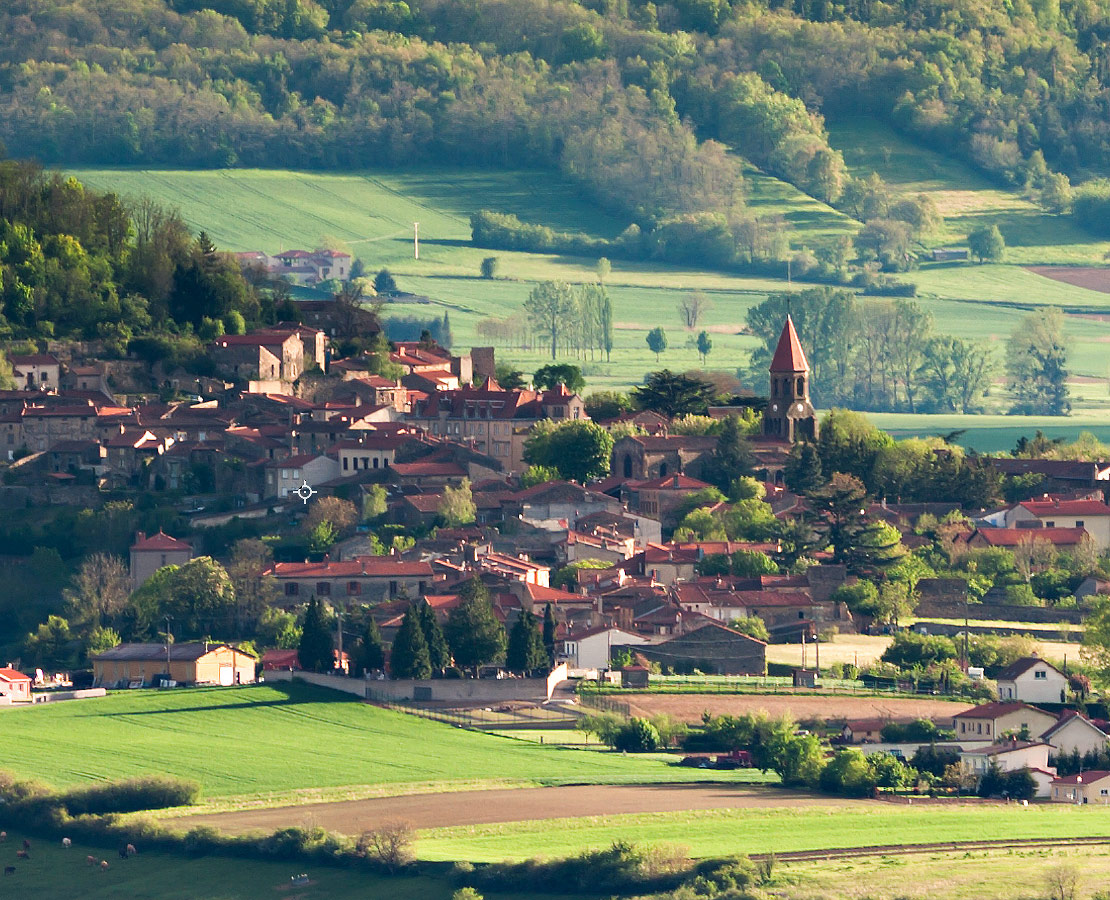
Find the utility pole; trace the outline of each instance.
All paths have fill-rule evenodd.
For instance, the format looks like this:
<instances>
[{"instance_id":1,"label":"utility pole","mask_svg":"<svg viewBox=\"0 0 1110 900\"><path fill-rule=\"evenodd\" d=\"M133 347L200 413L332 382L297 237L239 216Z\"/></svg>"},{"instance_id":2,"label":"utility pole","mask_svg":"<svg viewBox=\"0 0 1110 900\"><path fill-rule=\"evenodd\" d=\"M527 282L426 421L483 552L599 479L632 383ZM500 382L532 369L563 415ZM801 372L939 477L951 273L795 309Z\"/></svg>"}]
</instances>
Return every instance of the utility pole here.
<instances>
[{"instance_id":1,"label":"utility pole","mask_svg":"<svg viewBox=\"0 0 1110 900\"><path fill-rule=\"evenodd\" d=\"M419 222L414 222L414 259L419 260L419 234L418 230L419 226Z\"/></svg>"},{"instance_id":2,"label":"utility pole","mask_svg":"<svg viewBox=\"0 0 1110 900\"><path fill-rule=\"evenodd\" d=\"M167 615L165 618L165 623L166 627L165 631L166 645L166 672L167 682L170 678L171 671L170 668L170 663L172 636L170 632L170 625L171 617Z\"/></svg>"},{"instance_id":3,"label":"utility pole","mask_svg":"<svg viewBox=\"0 0 1110 900\"><path fill-rule=\"evenodd\" d=\"M343 642L342 619L342 610L336 609L337 627L337 632L338 654L337 659L338 667L342 669Z\"/></svg>"}]
</instances>

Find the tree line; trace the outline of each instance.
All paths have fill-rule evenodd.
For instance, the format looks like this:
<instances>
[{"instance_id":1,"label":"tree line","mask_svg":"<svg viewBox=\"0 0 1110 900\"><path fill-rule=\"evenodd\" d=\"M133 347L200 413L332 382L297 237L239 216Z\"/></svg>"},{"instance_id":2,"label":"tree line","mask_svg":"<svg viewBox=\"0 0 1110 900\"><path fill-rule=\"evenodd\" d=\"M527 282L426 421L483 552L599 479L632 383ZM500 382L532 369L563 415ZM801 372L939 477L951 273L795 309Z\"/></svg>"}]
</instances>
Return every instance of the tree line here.
<instances>
[{"instance_id":1,"label":"tree line","mask_svg":"<svg viewBox=\"0 0 1110 900\"><path fill-rule=\"evenodd\" d=\"M847 291L822 288L787 294L774 294L747 313L749 331L760 340L744 375L753 385L762 385L786 316L791 315L811 367L811 390L816 404L870 410L967 414L981 412L992 390L997 364L990 347L964 338L935 333L932 317L911 299L862 299ZM1027 315L1016 326L1005 346L1005 371L1012 400L1010 411L1022 414L1066 415L1070 410L1066 345L1063 333L1063 314L1055 307Z\"/></svg>"}]
</instances>

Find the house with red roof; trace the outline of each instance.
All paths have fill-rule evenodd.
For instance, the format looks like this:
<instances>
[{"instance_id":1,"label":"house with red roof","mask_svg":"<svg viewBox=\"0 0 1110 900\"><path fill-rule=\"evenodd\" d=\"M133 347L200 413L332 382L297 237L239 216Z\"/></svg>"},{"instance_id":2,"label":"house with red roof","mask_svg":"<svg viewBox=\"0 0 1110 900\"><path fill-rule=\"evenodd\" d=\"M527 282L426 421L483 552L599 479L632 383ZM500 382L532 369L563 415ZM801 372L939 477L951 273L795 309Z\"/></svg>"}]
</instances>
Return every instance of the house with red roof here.
<instances>
[{"instance_id":1,"label":"house with red roof","mask_svg":"<svg viewBox=\"0 0 1110 900\"><path fill-rule=\"evenodd\" d=\"M325 559L321 562L282 562L272 564L263 574L275 579L286 602L291 605L307 602L313 596L324 598L351 598L363 602L377 602L394 599L403 595L413 599L424 595L437 579L431 563L387 557L361 556L342 561Z\"/></svg>"},{"instance_id":2,"label":"house with red roof","mask_svg":"<svg viewBox=\"0 0 1110 900\"><path fill-rule=\"evenodd\" d=\"M1004 523L1007 528L1022 528L1039 527L1044 529L1065 528L1071 529L1075 528L1084 529L1101 552L1110 549L1110 506L1099 499L1068 499L1045 497L1020 503L1006 513Z\"/></svg>"},{"instance_id":3,"label":"house with red roof","mask_svg":"<svg viewBox=\"0 0 1110 900\"><path fill-rule=\"evenodd\" d=\"M61 363L53 354L33 354L31 355L12 355L7 358L13 369L12 377L20 384L30 390L44 390L57 391L60 385Z\"/></svg>"},{"instance_id":4,"label":"house with red roof","mask_svg":"<svg viewBox=\"0 0 1110 900\"><path fill-rule=\"evenodd\" d=\"M7 705L15 702L32 701L31 689L32 678L10 667L1 667L0 672L0 704Z\"/></svg>"},{"instance_id":5,"label":"house with red roof","mask_svg":"<svg viewBox=\"0 0 1110 900\"><path fill-rule=\"evenodd\" d=\"M349 279L352 260L351 255L343 251L328 249L310 251L290 249L272 256L263 251L247 251L236 253L235 257L243 269L259 268L274 277L299 285L312 285L334 279L343 281Z\"/></svg>"},{"instance_id":6,"label":"house with red roof","mask_svg":"<svg viewBox=\"0 0 1110 900\"><path fill-rule=\"evenodd\" d=\"M998 740L1007 733L1017 734L1040 735L1057 722L1056 716L1023 702L992 702L968 709L952 717L956 740Z\"/></svg>"},{"instance_id":7,"label":"house with red roof","mask_svg":"<svg viewBox=\"0 0 1110 900\"><path fill-rule=\"evenodd\" d=\"M1087 770L1089 771L1054 778L1051 782L1049 799L1055 802L1094 805L1110 806L1110 771L1098 770Z\"/></svg>"},{"instance_id":8,"label":"house with red roof","mask_svg":"<svg viewBox=\"0 0 1110 900\"><path fill-rule=\"evenodd\" d=\"M1004 528L982 527L956 535L953 539L953 545L957 547L961 545L972 548L997 547L1011 549L1039 541L1044 541L1058 548L1074 548L1091 539L1084 527Z\"/></svg>"},{"instance_id":9,"label":"house with red roof","mask_svg":"<svg viewBox=\"0 0 1110 900\"><path fill-rule=\"evenodd\" d=\"M961 765L964 771L981 779L994 765L1004 773L1027 769L1036 783L1036 797L1051 797L1051 787L1057 776L1057 769L1048 765L1049 755L1053 748L1047 743L1040 741L1027 741L1011 739L983 747L960 751Z\"/></svg>"},{"instance_id":10,"label":"house with red roof","mask_svg":"<svg viewBox=\"0 0 1110 900\"><path fill-rule=\"evenodd\" d=\"M1041 734L1040 739L1052 745L1056 751L1056 755L1070 754L1077 751L1081 756L1088 753L1105 751L1110 743L1110 736L1084 715L1075 710L1064 709L1056 723Z\"/></svg>"},{"instance_id":11,"label":"house with red roof","mask_svg":"<svg viewBox=\"0 0 1110 900\"><path fill-rule=\"evenodd\" d=\"M1065 703L1068 686L1068 678L1062 671L1049 662L1034 655L1016 660L996 676L1000 701L1016 700L1033 704L1042 703Z\"/></svg>"},{"instance_id":12,"label":"house with red roof","mask_svg":"<svg viewBox=\"0 0 1110 900\"><path fill-rule=\"evenodd\" d=\"M145 583L160 568L170 565L180 566L190 561L193 557L193 547L188 542L174 538L161 531L148 537L142 532L137 532L135 541L130 549L130 569L133 588L136 589Z\"/></svg>"},{"instance_id":13,"label":"house with red roof","mask_svg":"<svg viewBox=\"0 0 1110 900\"><path fill-rule=\"evenodd\" d=\"M679 472L676 472L657 479L640 482L628 482L627 487L630 494L630 508L642 515L660 521L664 527L672 527L678 523L674 512L690 495L710 489L712 485Z\"/></svg>"}]
</instances>

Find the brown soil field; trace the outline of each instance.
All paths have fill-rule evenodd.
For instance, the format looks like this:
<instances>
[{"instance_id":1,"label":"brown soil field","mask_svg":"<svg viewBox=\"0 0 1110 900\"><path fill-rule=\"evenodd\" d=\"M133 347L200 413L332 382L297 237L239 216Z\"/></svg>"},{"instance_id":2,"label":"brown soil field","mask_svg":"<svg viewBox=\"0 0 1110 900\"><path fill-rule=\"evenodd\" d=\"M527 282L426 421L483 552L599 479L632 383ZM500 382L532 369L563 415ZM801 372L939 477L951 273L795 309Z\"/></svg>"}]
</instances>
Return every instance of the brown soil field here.
<instances>
[{"instance_id":1,"label":"brown soil field","mask_svg":"<svg viewBox=\"0 0 1110 900\"><path fill-rule=\"evenodd\" d=\"M370 799L200 815L172 820L174 827L185 829L208 825L233 834L290 827L319 827L345 834L356 834L387 822L404 821L418 829L541 819L706 809L867 805L875 801L813 796L780 789L718 784L658 785L578 786L463 792Z\"/></svg>"},{"instance_id":2,"label":"brown soil field","mask_svg":"<svg viewBox=\"0 0 1110 900\"><path fill-rule=\"evenodd\" d=\"M622 695L619 699L630 704L632 714L649 716L668 714L688 723L700 722L702 714L706 710L715 715L748 713L763 710L772 715L790 714L797 721L818 718L825 720L894 717L942 717L951 716L970 708L974 704L924 698L846 697L824 695L708 694L646 694Z\"/></svg>"},{"instance_id":3,"label":"brown soil field","mask_svg":"<svg viewBox=\"0 0 1110 900\"><path fill-rule=\"evenodd\" d=\"M1032 266L1027 269L1036 274L1055 280L1083 288L1103 292L1110 293L1110 267L1047 266Z\"/></svg>"}]
</instances>

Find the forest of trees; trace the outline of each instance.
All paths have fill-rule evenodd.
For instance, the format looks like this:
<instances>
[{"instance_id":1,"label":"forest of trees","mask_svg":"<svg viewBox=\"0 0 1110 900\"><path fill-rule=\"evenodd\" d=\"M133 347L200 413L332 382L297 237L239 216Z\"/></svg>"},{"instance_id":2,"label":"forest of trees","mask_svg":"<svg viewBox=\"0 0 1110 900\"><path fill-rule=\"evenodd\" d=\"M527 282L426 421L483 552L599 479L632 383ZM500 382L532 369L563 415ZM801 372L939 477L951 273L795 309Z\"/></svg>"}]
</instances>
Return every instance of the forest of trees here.
<instances>
[{"instance_id":1,"label":"forest of trees","mask_svg":"<svg viewBox=\"0 0 1110 900\"><path fill-rule=\"evenodd\" d=\"M823 117L870 114L933 146L946 147L998 181L1042 191L1053 207L1066 207L1068 179L1084 182L1110 162L1110 10L1089 0L985 3L974 0L872 2L693 0L467 0L10 0L0 12L0 138L16 151L45 161L339 167L437 162L556 167L577 182L584 193L645 231L668 217L712 216L711 226L733 230L758 219L745 212L741 162L727 147L823 200L848 207L856 196L840 155L829 146ZM1101 181L1075 191L1077 220L1104 229L1110 194Z\"/></svg>"}]
</instances>

